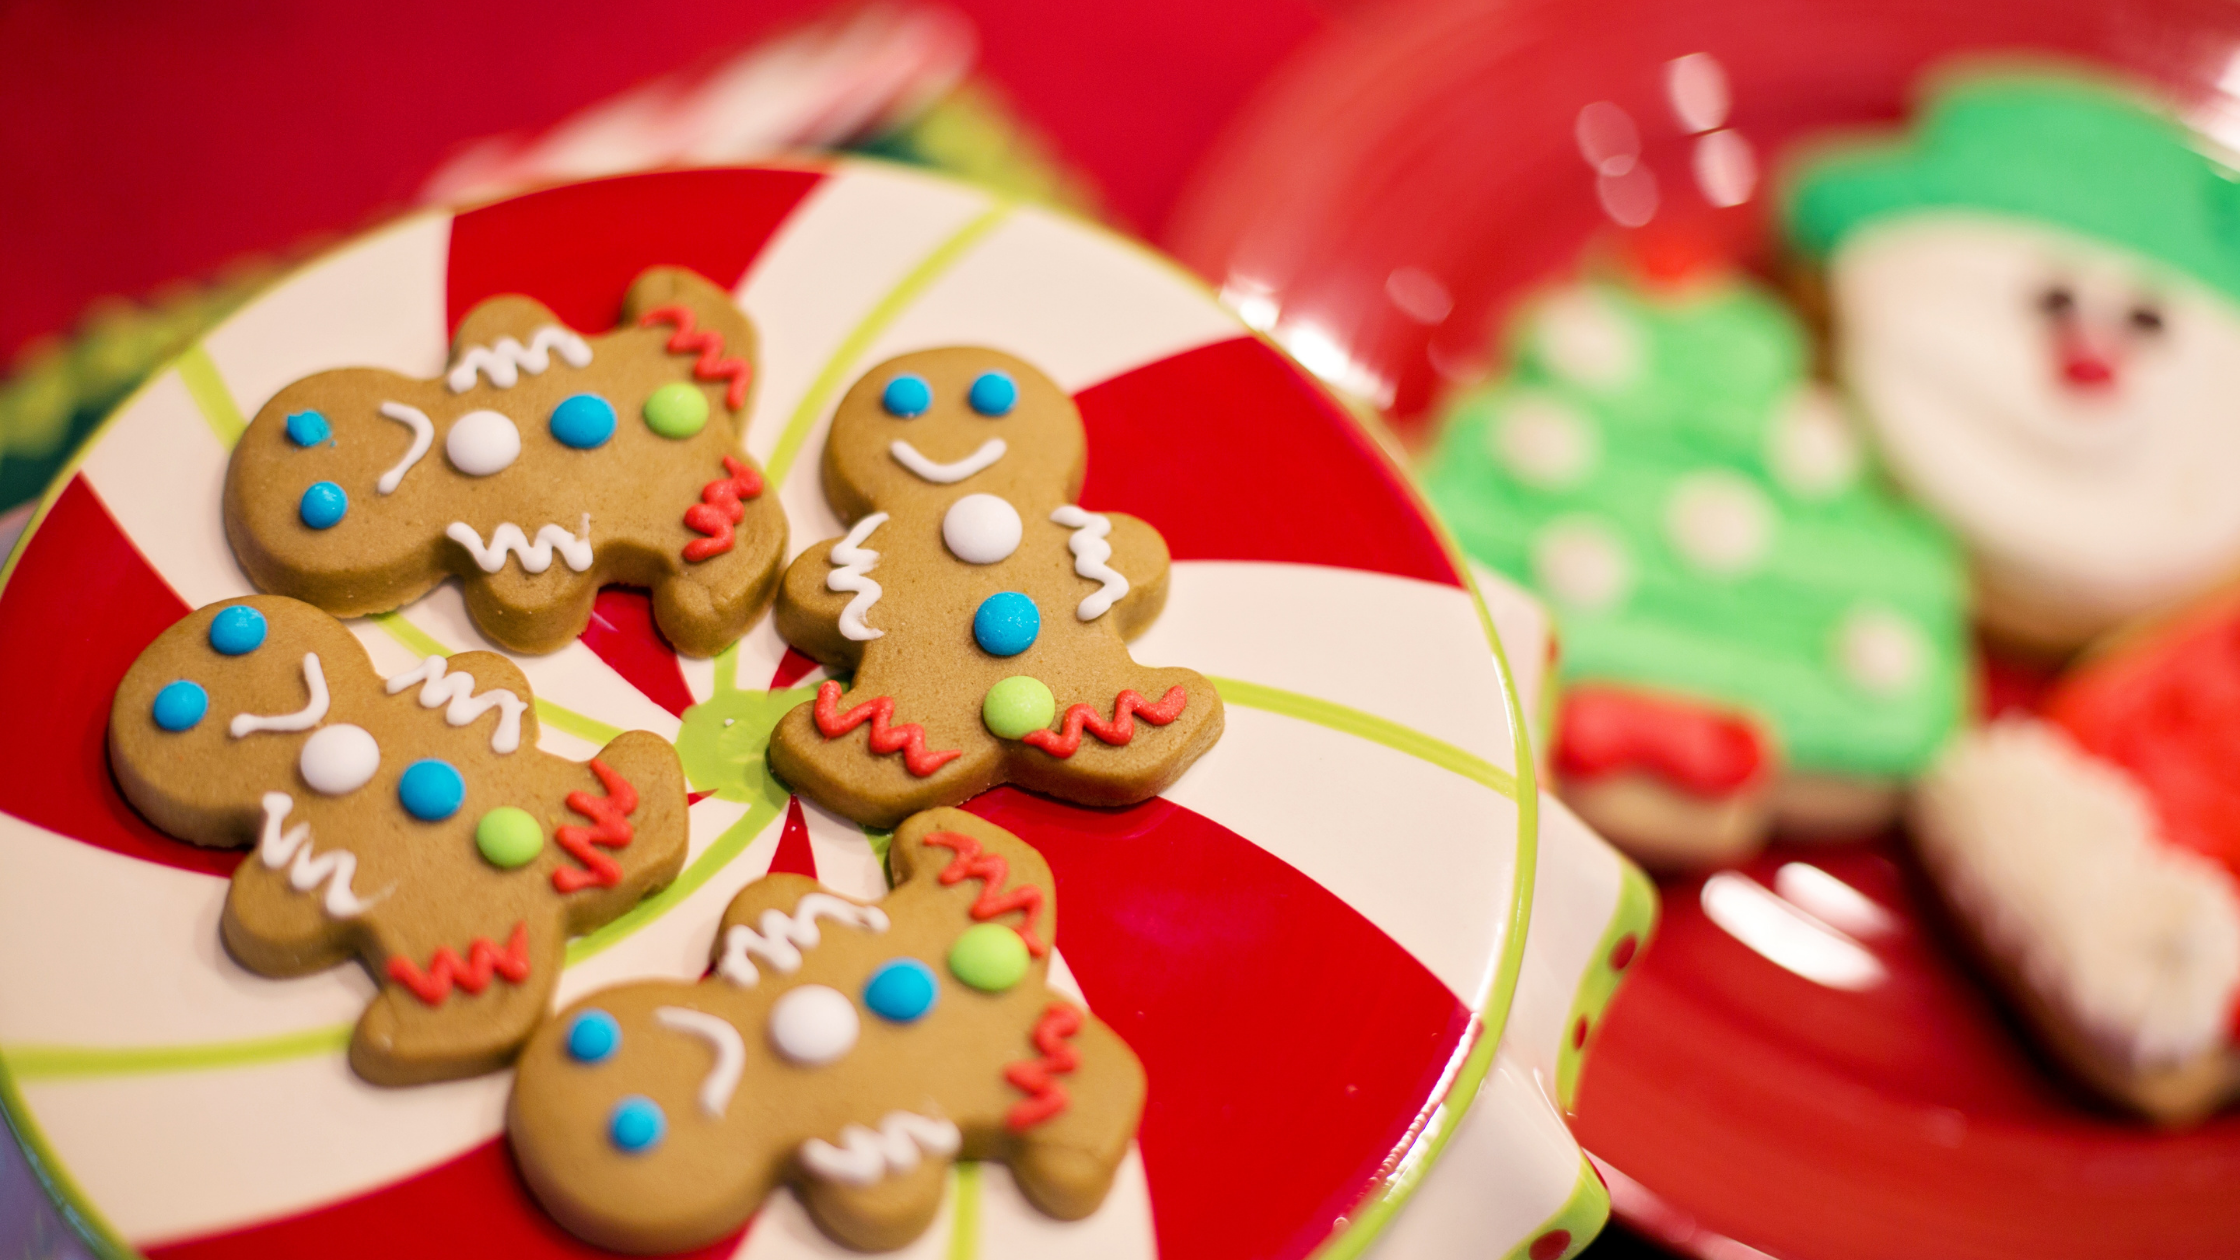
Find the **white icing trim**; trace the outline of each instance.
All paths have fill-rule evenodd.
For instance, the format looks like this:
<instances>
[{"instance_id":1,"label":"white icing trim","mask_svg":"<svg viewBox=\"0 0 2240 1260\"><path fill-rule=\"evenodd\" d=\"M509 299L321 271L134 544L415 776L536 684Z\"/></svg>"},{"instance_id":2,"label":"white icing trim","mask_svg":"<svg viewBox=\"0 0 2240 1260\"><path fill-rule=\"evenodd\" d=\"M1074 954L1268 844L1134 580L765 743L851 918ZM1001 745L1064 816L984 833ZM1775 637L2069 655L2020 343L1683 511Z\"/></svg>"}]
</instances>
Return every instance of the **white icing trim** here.
<instances>
[{"instance_id":1,"label":"white icing trim","mask_svg":"<svg viewBox=\"0 0 2240 1260\"><path fill-rule=\"evenodd\" d=\"M973 453L959 460L945 464L933 461L905 440L894 440L889 451L895 460L921 479L937 484L954 484L989 468L1007 453L1007 443L1001 438L990 438Z\"/></svg>"},{"instance_id":2,"label":"white icing trim","mask_svg":"<svg viewBox=\"0 0 2240 1260\"><path fill-rule=\"evenodd\" d=\"M714 1052L715 1061L702 1083L698 1097L702 1110L712 1118L723 1119L728 1104L742 1078L745 1064L745 1050L743 1038L734 1025L718 1016L691 1008L665 1006L654 1009L654 1019L664 1027L705 1041Z\"/></svg>"},{"instance_id":3,"label":"white icing trim","mask_svg":"<svg viewBox=\"0 0 2240 1260\"><path fill-rule=\"evenodd\" d=\"M1101 583L1099 590L1084 598L1077 607L1077 618L1085 622L1094 620L1108 611L1112 604L1126 595L1130 588L1128 580L1108 565L1113 550L1107 540L1112 524L1107 516L1088 512L1077 505L1067 504L1055 510L1049 519L1073 531L1068 543L1069 550L1075 558L1074 569L1079 577Z\"/></svg>"},{"instance_id":4,"label":"white icing trim","mask_svg":"<svg viewBox=\"0 0 2240 1260\"><path fill-rule=\"evenodd\" d=\"M921 1152L941 1157L954 1156L961 1147L961 1132L952 1121L899 1110L887 1113L876 1131L861 1125L847 1125L841 1130L839 1147L818 1138L807 1139L799 1150L801 1162L811 1173L826 1180L864 1188L891 1176L911 1172L921 1161Z\"/></svg>"},{"instance_id":5,"label":"white icing trim","mask_svg":"<svg viewBox=\"0 0 2240 1260\"><path fill-rule=\"evenodd\" d=\"M385 895L387 891L361 900L351 889L357 861L353 853L343 849L332 849L315 858L310 843L310 823L300 823L283 834L282 827L294 804L291 795L270 791L262 796L264 819L257 853L264 866L276 871L289 866L288 882L297 892L310 892L325 880L327 887L323 903L328 915L342 920L359 915Z\"/></svg>"},{"instance_id":6,"label":"white icing trim","mask_svg":"<svg viewBox=\"0 0 2240 1260\"><path fill-rule=\"evenodd\" d=\"M2163 839L2150 800L2128 773L2078 748L2060 728L2036 719L2006 719L1962 737L1924 780L1914 802L1914 830L1932 869L2001 959L2090 1036L2141 1066L2181 1063L2228 1042L2227 1014L2240 987L2240 894L2221 865Z\"/></svg>"},{"instance_id":7,"label":"white icing trim","mask_svg":"<svg viewBox=\"0 0 2240 1260\"><path fill-rule=\"evenodd\" d=\"M888 513L880 512L863 517L830 552L828 561L836 567L825 582L829 591L855 596L840 614L837 627L844 636L856 641L868 641L883 636L883 630L868 627L863 618L883 593L881 586L867 576L881 555L862 546L874 530L889 519Z\"/></svg>"},{"instance_id":8,"label":"white icing trim","mask_svg":"<svg viewBox=\"0 0 2240 1260\"><path fill-rule=\"evenodd\" d=\"M816 919L820 917L876 933L886 931L889 925L888 916L876 907L859 905L828 893L812 892L803 896L792 915L772 907L763 911L760 933L745 924L734 924L725 932L723 953L715 972L739 987L754 987L760 976L750 956L758 957L781 973L790 974L802 966L801 948L814 948L822 942Z\"/></svg>"},{"instance_id":9,"label":"white icing trim","mask_svg":"<svg viewBox=\"0 0 2240 1260\"><path fill-rule=\"evenodd\" d=\"M454 727L467 725L495 707L501 714L491 739L492 750L503 755L518 750L521 740L521 720L528 707L513 691L497 687L476 696L474 676L463 672L447 674L448 664L444 657L431 655L415 668L385 680L387 693L392 696L419 682L422 686L417 700L426 709L445 707L445 722Z\"/></svg>"},{"instance_id":10,"label":"white icing trim","mask_svg":"<svg viewBox=\"0 0 2240 1260\"><path fill-rule=\"evenodd\" d=\"M534 332L527 347L510 336L500 338L490 347L471 347L464 351L447 376L447 385L453 394L463 393L475 386L477 372L486 374L492 386L503 389L517 385L521 370L537 376L550 367L549 351L557 350L564 361L580 370L592 361L592 350L582 338L570 330L554 325L547 325Z\"/></svg>"},{"instance_id":11,"label":"white icing trim","mask_svg":"<svg viewBox=\"0 0 2240 1260\"><path fill-rule=\"evenodd\" d=\"M477 530L463 522L454 522L446 529L446 536L466 548L482 571L494 574L504 568L509 551L518 556L525 572L538 575L549 569L556 546L569 569L581 573L591 567L595 556L589 538L589 513L581 516L580 534L572 535L557 524L546 524L538 532L533 546L519 525L509 522L500 524L493 532L486 546Z\"/></svg>"},{"instance_id":12,"label":"white icing trim","mask_svg":"<svg viewBox=\"0 0 2240 1260\"><path fill-rule=\"evenodd\" d=\"M330 699L319 658L315 653L306 653L303 662L303 670L310 697L304 708L289 714L266 716L243 713L233 717L229 730L232 736L238 738L257 732L299 732L313 728L325 717L329 709Z\"/></svg>"},{"instance_id":13,"label":"white icing trim","mask_svg":"<svg viewBox=\"0 0 2240 1260\"><path fill-rule=\"evenodd\" d=\"M404 404L391 401L383 403L379 409L381 416L407 424L413 432L413 441L408 451L399 463L381 475L377 482L377 491L386 496L397 489L403 477L429 450L433 440L433 426L428 417L419 410Z\"/></svg>"}]
</instances>

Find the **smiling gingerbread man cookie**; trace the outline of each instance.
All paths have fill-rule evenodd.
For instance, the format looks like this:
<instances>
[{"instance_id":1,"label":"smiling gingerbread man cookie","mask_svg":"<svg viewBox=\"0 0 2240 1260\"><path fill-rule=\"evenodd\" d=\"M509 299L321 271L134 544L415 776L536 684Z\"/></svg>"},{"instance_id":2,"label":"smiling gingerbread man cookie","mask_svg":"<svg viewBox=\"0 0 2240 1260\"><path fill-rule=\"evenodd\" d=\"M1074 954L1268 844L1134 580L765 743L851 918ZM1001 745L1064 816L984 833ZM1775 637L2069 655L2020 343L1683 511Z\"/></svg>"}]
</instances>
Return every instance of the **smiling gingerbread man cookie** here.
<instances>
[{"instance_id":1,"label":"smiling gingerbread man cookie","mask_svg":"<svg viewBox=\"0 0 2240 1260\"><path fill-rule=\"evenodd\" d=\"M829 682L782 721L769 747L772 766L795 789L867 826L890 826L919 809L960 802L1005 781L1098 807L1134 803L1163 791L1220 737L1222 702L1210 682L1192 670L1137 665L1124 643L1148 628L1165 602L1169 558L1154 528L1123 514L1090 512L1075 504L1085 473L1086 437L1074 403L1050 378L1013 356L989 349L949 348L904 355L872 370L849 391L835 413L823 461L824 492L849 533L808 548L786 571L775 616L787 641L853 682Z\"/></svg>"},{"instance_id":2,"label":"smiling gingerbread man cookie","mask_svg":"<svg viewBox=\"0 0 2240 1260\"><path fill-rule=\"evenodd\" d=\"M750 322L719 288L681 268L653 268L632 283L617 331L586 339L533 299L504 295L477 305L458 326L448 371L430 381L362 367L321 373L288 385L261 409L234 450L224 493L225 525L236 555L257 586L347 616L389 611L417 598L448 575L462 579L468 608L485 635L516 652L554 651L583 630L602 584L650 587L658 625L680 651L706 657L735 641L770 604L785 548L784 516L743 449L757 342Z\"/></svg>"},{"instance_id":3,"label":"smiling gingerbread man cookie","mask_svg":"<svg viewBox=\"0 0 2240 1260\"><path fill-rule=\"evenodd\" d=\"M798 874L766 875L734 898L713 946L711 975L697 983L643 982L591 994L539 1031L521 1055L507 1125L523 1177L556 1219L592 1243L633 1252L669 1252L710 1243L737 1228L781 1182L796 1186L819 1226L848 1247L888 1250L917 1239L938 1211L952 1160L1003 1160L1027 1199L1059 1219L1086 1217L1103 1200L1138 1125L1147 1088L1141 1063L1114 1031L1047 984L1057 927L1054 885L1043 858L1013 834L957 809L937 809L906 820L889 850L897 887L877 905L857 904Z\"/></svg>"},{"instance_id":4,"label":"smiling gingerbread man cookie","mask_svg":"<svg viewBox=\"0 0 2240 1260\"><path fill-rule=\"evenodd\" d=\"M279 978L323 970L356 956L381 985L350 1041L350 1063L368 1081L395 1085L472 1075L505 1065L546 1012L570 937L609 922L676 877L687 851L686 784L674 749L650 732L624 732L585 765L538 750L535 703L520 669L494 652L434 657L383 682L356 638L334 618L294 599L265 596L214 603L179 621L145 650L116 690L109 730L110 761L124 794L156 827L196 845L256 847L233 874L221 923L228 951L250 969Z\"/></svg>"}]
</instances>

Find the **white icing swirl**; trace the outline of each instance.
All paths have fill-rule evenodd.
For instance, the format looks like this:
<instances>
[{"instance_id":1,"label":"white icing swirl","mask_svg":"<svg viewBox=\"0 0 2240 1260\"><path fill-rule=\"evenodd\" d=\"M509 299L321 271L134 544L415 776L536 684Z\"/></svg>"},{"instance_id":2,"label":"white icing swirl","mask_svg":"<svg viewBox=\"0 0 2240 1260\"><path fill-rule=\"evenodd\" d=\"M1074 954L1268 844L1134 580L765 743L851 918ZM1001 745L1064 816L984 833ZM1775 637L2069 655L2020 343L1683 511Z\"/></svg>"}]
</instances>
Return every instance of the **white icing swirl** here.
<instances>
[{"instance_id":1,"label":"white icing swirl","mask_svg":"<svg viewBox=\"0 0 2240 1260\"><path fill-rule=\"evenodd\" d=\"M1068 543L1069 550L1075 559L1074 570L1082 578L1100 583L1100 589L1084 598L1077 607L1077 618L1084 622L1096 620L1130 590L1128 579L1108 565L1113 551L1107 539L1111 531L1109 517L1088 512L1076 505L1068 504L1055 509L1050 520L1073 531Z\"/></svg>"},{"instance_id":2,"label":"white icing swirl","mask_svg":"<svg viewBox=\"0 0 2240 1260\"><path fill-rule=\"evenodd\" d=\"M329 709L330 699L319 658L315 653L306 653L302 666L309 695L308 703L301 709L289 714L266 716L245 713L236 715L230 725L230 734L236 738L259 732L297 732L309 730L323 720Z\"/></svg>"},{"instance_id":3,"label":"white icing swirl","mask_svg":"<svg viewBox=\"0 0 2240 1260\"><path fill-rule=\"evenodd\" d=\"M592 351L580 335L556 325L547 325L534 332L527 347L512 337L502 337L490 347L469 347L448 374L447 384L453 394L462 393L474 387L478 372L486 375L493 386L501 389L510 388L518 383L520 371L539 376L550 367L550 351L555 351L572 367L583 368L592 361Z\"/></svg>"},{"instance_id":4,"label":"white icing swirl","mask_svg":"<svg viewBox=\"0 0 2240 1260\"><path fill-rule=\"evenodd\" d=\"M495 707L501 714L491 740L492 751L505 755L518 750L521 740L521 722L528 705L509 689L495 688L476 696L474 676L463 672L449 674L445 657L431 655L415 668L386 680L386 693L394 695L417 683L422 684L417 700L425 708L445 707L445 722L454 727L467 725Z\"/></svg>"},{"instance_id":5,"label":"white icing swirl","mask_svg":"<svg viewBox=\"0 0 2240 1260\"><path fill-rule=\"evenodd\" d=\"M827 588L836 593L855 595L838 617L838 628L845 637L857 641L868 641L882 636L884 631L869 627L863 618L883 594L881 585L867 576L880 558L880 553L863 547L871 533L888 520L888 513L879 512L863 517L830 552L828 561L836 567L826 580Z\"/></svg>"},{"instance_id":6,"label":"white icing swirl","mask_svg":"<svg viewBox=\"0 0 2240 1260\"><path fill-rule=\"evenodd\" d=\"M467 549L479 567L486 573L497 573L504 567L509 553L518 556L523 569L530 574L540 574L549 569L556 548L570 569L576 572L588 571L595 559L589 536L589 513L581 516L580 533L574 536L557 524L546 524L538 532L533 545L520 526L510 522L500 524L493 532L486 546L477 530L463 522L452 522L445 535Z\"/></svg>"}]
</instances>

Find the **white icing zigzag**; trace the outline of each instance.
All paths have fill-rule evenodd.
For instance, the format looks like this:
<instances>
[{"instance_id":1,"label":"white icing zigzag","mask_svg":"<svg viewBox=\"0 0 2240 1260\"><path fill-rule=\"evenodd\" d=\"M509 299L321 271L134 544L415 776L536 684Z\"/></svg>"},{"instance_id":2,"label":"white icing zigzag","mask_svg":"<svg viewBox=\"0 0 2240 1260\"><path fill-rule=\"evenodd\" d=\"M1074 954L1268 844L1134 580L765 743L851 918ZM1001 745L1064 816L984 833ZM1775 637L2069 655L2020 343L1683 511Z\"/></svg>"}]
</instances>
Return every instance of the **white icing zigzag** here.
<instances>
[{"instance_id":1,"label":"white icing zigzag","mask_svg":"<svg viewBox=\"0 0 2240 1260\"><path fill-rule=\"evenodd\" d=\"M1073 530L1067 547L1075 558L1074 569L1078 576L1101 583L1100 589L1084 598L1077 607L1077 618L1084 622L1096 620L1130 590L1128 579L1109 566L1112 550L1107 538L1112 529L1109 517L1088 512L1076 505L1059 506L1051 515L1051 521Z\"/></svg>"},{"instance_id":2,"label":"white icing zigzag","mask_svg":"<svg viewBox=\"0 0 2240 1260\"><path fill-rule=\"evenodd\" d=\"M968 457L946 464L937 463L921 453L907 441L897 440L890 445L890 452L895 460L921 479L937 484L954 484L990 467L1007 453L1007 444L1002 438L990 438Z\"/></svg>"},{"instance_id":3,"label":"white icing zigzag","mask_svg":"<svg viewBox=\"0 0 2240 1260\"><path fill-rule=\"evenodd\" d=\"M690 1008L665 1006L654 1009L654 1019L666 1028L704 1040L715 1053L715 1061L702 1083L698 1098L702 1110L712 1118L721 1119L743 1075L746 1054L743 1039L735 1026L720 1017Z\"/></svg>"},{"instance_id":4,"label":"white icing zigzag","mask_svg":"<svg viewBox=\"0 0 2240 1260\"><path fill-rule=\"evenodd\" d=\"M961 1132L953 1122L899 1110L886 1114L877 1132L862 1125L847 1125L841 1130L838 1148L820 1138L809 1138L800 1149L801 1162L810 1172L824 1179L858 1187L870 1186L887 1177L915 1170L921 1160L921 1151L941 1157L953 1156L961 1147Z\"/></svg>"},{"instance_id":5,"label":"white icing zigzag","mask_svg":"<svg viewBox=\"0 0 2240 1260\"><path fill-rule=\"evenodd\" d=\"M537 376L550 367L550 351L557 350L561 358L575 368L583 368L593 360L590 347L579 335L555 325L548 325L537 330L526 347L512 337L502 337L490 347L471 347L464 352L447 377L448 388L456 395L474 387L478 372L486 374L492 386L503 389L517 385L521 370Z\"/></svg>"},{"instance_id":6,"label":"white icing zigzag","mask_svg":"<svg viewBox=\"0 0 2240 1260\"><path fill-rule=\"evenodd\" d=\"M413 432L413 441L408 451L401 461L382 475L377 482L377 490L384 495L390 494L397 488L406 472L423 457L432 444L433 426L428 417L418 409L393 401L383 403L379 409L381 415L406 424Z\"/></svg>"},{"instance_id":7,"label":"white icing zigzag","mask_svg":"<svg viewBox=\"0 0 2240 1260\"><path fill-rule=\"evenodd\" d=\"M315 653L306 653L303 662L303 672L310 695L309 701L304 708L293 713L273 716L263 716L245 713L233 717L229 730L232 736L238 738L260 731L297 732L311 729L328 713L330 699L319 658Z\"/></svg>"},{"instance_id":8,"label":"white icing zigzag","mask_svg":"<svg viewBox=\"0 0 2240 1260\"><path fill-rule=\"evenodd\" d=\"M878 512L861 519L829 553L829 560L836 568L827 578L827 586L832 592L855 595L838 618L838 627L844 636L857 641L868 641L882 636L884 631L867 626L863 617L882 595L882 587L867 575L880 557L880 553L866 549L862 545L874 530L889 519L887 512Z\"/></svg>"},{"instance_id":9,"label":"white icing zigzag","mask_svg":"<svg viewBox=\"0 0 2240 1260\"><path fill-rule=\"evenodd\" d=\"M830 894L814 891L803 896L791 916L773 907L763 912L760 933L744 924L735 924L725 933L723 954L715 971L725 979L741 987L754 987L760 976L750 956L758 957L781 973L790 974L802 965L801 948L815 948L822 939L815 919L823 917L841 924L882 933L890 923L882 909L859 905Z\"/></svg>"},{"instance_id":10,"label":"white icing zigzag","mask_svg":"<svg viewBox=\"0 0 2240 1260\"><path fill-rule=\"evenodd\" d=\"M531 574L541 574L549 568L556 547L570 569L580 573L592 567L594 555L589 536L589 514L581 516L580 535L572 535L556 524L547 524L540 529L533 546L519 525L504 522L494 530L487 546L474 528L462 522L454 522L446 529L446 536L467 548L482 571L495 574L504 567L509 552L519 556L523 569Z\"/></svg>"},{"instance_id":11,"label":"white icing zigzag","mask_svg":"<svg viewBox=\"0 0 2240 1260\"><path fill-rule=\"evenodd\" d=\"M351 887L356 867L356 857L347 850L333 849L315 858L310 843L310 824L300 823L283 834L282 826L293 805L292 797L282 792L268 792L262 796L264 818L258 853L263 865L276 871L289 866L288 882L298 892L310 892L323 881L328 882L323 904L328 914L339 919L353 918L377 902L384 893L365 900L355 895Z\"/></svg>"},{"instance_id":12,"label":"white icing zigzag","mask_svg":"<svg viewBox=\"0 0 2240 1260\"><path fill-rule=\"evenodd\" d=\"M463 672L449 674L445 657L431 655L415 668L386 680L386 693L394 695L417 683L423 684L417 699L424 708L446 707L445 722L455 727L469 724L493 708L500 709L500 717L491 739L492 750L503 755L518 750L521 740L521 719L528 705L509 689L496 688L476 696L474 676Z\"/></svg>"}]
</instances>

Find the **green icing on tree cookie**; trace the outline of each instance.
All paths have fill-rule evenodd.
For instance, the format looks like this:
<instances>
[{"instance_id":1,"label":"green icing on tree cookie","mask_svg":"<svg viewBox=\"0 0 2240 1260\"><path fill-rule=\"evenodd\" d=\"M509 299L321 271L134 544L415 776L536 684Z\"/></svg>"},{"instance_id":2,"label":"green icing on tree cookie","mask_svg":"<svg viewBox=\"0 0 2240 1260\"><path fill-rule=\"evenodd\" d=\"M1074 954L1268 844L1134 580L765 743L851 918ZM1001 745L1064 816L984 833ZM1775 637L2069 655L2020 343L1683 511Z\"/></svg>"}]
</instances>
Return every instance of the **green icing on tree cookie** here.
<instances>
[{"instance_id":1,"label":"green icing on tree cookie","mask_svg":"<svg viewBox=\"0 0 2240 1260\"><path fill-rule=\"evenodd\" d=\"M1793 768L1852 776L1908 776L1924 768L1959 718L1967 682L1964 573L1954 544L1930 518L1897 500L1873 476L1852 425L1833 396L1809 378L1805 334L1788 310L1759 288L1722 280L1667 297L1598 282L1560 291L1538 302L1518 325L1508 376L1460 400L1423 472L1428 496L1475 559L1547 596L1560 619L1565 680L1633 683L1751 710L1773 727Z\"/></svg>"}]
</instances>

